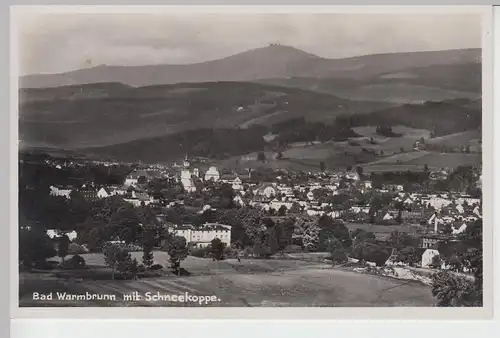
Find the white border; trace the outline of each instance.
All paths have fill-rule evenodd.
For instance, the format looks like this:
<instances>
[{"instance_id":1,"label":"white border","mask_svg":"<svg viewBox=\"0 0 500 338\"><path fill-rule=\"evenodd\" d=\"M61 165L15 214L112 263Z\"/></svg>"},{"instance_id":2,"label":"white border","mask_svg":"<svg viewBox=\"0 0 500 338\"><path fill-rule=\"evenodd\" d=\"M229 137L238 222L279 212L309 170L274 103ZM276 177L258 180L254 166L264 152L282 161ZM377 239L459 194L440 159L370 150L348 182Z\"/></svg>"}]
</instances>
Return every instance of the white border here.
<instances>
[{"instance_id":1,"label":"white border","mask_svg":"<svg viewBox=\"0 0 500 338\"><path fill-rule=\"evenodd\" d=\"M493 150L492 71L492 42L493 14L491 6L396 6L367 6L359 7L337 6L207 6L119 6L36 6L30 7L16 6L11 8L11 138L10 169L14 175L11 179L11 209L10 226L11 258L10 265L11 281L10 300L12 318L82 318L187 319L359 319L452 319L457 320L480 319L489 319L492 315L492 267L493 249L492 242L493 170L491 154ZM18 141L18 92L17 35L16 16L37 13L148 13L162 11L185 13L364 13L368 14L397 13L424 14L453 13L477 13L483 15L483 151L483 167L484 218L485 222L484 241L484 307L475 309L467 308L329 308L240 308L235 307L213 308L34 308L18 308L18 289L17 247L18 239L17 185Z\"/></svg>"}]
</instances>

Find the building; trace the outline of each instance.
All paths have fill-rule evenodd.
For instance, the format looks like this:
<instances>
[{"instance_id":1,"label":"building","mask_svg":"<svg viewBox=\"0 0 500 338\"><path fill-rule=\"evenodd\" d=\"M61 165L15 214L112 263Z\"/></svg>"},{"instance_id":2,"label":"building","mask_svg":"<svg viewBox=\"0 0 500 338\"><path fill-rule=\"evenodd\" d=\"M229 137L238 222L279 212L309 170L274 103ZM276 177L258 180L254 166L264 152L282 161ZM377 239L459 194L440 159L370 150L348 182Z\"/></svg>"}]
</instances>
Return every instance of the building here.
<instances>
[{"instance_id":1,"label":"building","mask_svg":"<svg viewBox=\"0 0 500 338\"><path fill-rule=\"evenodd\" d=\"M205 174L204 179L205 181L209 181L211 180L215 182L219 181L220 178L220 174L218 170L215 166L213 166L209 168Z\"/></svg>"},{"instance_id":2,"label":"building","mask_svg":"<svg viewBox=\"0 0 500 338\"><path fill-rule=\"evenodd\" d=\"M49 187L50 191L50 195L53 196L57 196L66 197L64 198L70 199L70 196L72 191L72 187L65 187L55 186L51 186Z\"/></svg>"},{"instance_id":3,"label":"building","mask_svg":"<svg viewBox=\"0 0 500 338\"><path fill-rule=\"evenodd\" d=\"M217 223L205 223L202 227L196 228L189 224L174 227L174 228L169 230L177 236L184 237L188 243L197 248L207 247L213 239L218 238L229 247L231 244L231 226Z\"/></svg>"},{"instance_id":4,"label":"building","mask_svg":"<svg viewBox=\"0 0 500 338\"><path fill-rule=\"evenodd\" d=\"M425 268L429 268L432 265L434 257L437 256L439 257L439 251L435 249L426 249L423 253L421 257L421 267Z\"/></svg>"},{"instance_id":5,"label":"building","mask_svg":"<svg viewBox=\"0 0 500 338\"><path fill-rule=\"evenodd\" d=\"M94 201L98 199L97 190L93 185L83 185L78 191L82 196L85 200L90 201Z\"/></svg>"},{"instance_id":6,"label":"building","mask_svg":"<svg viewBox=\"0 0 500 338\"><path fill-rule=\"evenodd\" d=\"M441 237L435 236L422 236L421 241L421 248L426 249L437 249L439 244L443 239Z\"/></svg>"},{"instance_id":7,"label":"building","mask_svg":"<svg viewBox=\"0 0 500 338\"><path fill-rule=\"evenodd\" d=\"M47 236L51 239L62 237L65 234L68 238L71 242L72 241L77 238L78 235L76 231L66 232L62 232L58 230L48 229L46 232Z\"/></svg>"},{"instance_id":8,"label":"building","mask_svg":"<svg viewBox=\"0 0 500 338\"><path fill-rule=\"evenodd\" d=\"M97 197L100 198L106 198L112 196L113 196L111 189L105 187L101 187L98 191L97 193Z\"/></svg>"},{"instance_id":9,"label":"building","mask_svg":"<svg viewBox=\"0 0 500 338\"><path fill-rule=\"evenodd\" d=\"M277 192L277 189L271 184L265 184L258 187L258 188L253 191L254 195L259 196L265 196L263 197L270 198L276 196Z\"/></svg>"},{"instance_id":10,"label":"building","mask_svg":"<svg viewBox=\"0 0 500 338\"><path fill-rule=\"evenodd\" d=\"M138 192L132 191L129 197L123 199L124 201L129 203L133 205L134 207L138 207L142 205L148 205L154 202L154 201L153 197L148 194L144 192Z\"/></svg>"},{"instance_id":11,"label":"building","mask_svg":"<svg viewBox=\"0 0 500 338\"><path fill-rule=\"evenodd\" d=\"M187 154L186 156L183 164L183 168L181 172L181 182L185 191L188 192L192 192L196 191L196 188L195 184L193 180L193 176L197 176L191 172L190 167L190 163L188 159Z\"/></svg>"}]
</instances>

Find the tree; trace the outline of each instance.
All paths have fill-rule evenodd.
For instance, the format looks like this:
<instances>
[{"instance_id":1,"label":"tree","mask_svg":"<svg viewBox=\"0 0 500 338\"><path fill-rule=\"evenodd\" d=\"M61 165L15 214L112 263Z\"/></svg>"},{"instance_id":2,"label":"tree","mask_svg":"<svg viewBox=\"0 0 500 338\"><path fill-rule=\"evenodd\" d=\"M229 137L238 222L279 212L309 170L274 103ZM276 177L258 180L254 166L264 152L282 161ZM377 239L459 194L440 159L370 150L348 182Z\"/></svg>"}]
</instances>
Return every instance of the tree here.
<instances>
[{"instance_id":1,"label":"tree","mask_svg":"<svg viewBox=\"0 0 500 338\"><path fill-rule=\"evenodd\" d=\"M146 268L149 268L153 265L154 261L154 255L151 249L147 247L144 247L143 252L142 260L144 265Z\"/></svg>"},{"instance_id":2,"label":"tree","mask_svg":"<svg viewBox=\"0 0 500 338\"><path fill-rule=\"evenodd\" d=\"M268 228L268 235L266 239L266 245L268 249L269 254L271 255L276 253L279 249L279 243L277 227L276 225L273 226Z\"/></svg>"},{"instance_id":3,"label":"tree","mask_svg":"<svg viewBox=\"0 0 500 338\"><path fill-rule=\"evenodd\" d=\"M46 259L56 256L57 253L51 240L43 230L39 229L32 230L19 230L19 258L25 267L30 268L34 265L42 265Z\"/></svg>"},{"instance_id":4,"label":"tree","mask_svg":"<svg viewBox=\"0 0 500 338\"><path fill-rule=\"evenodd\" d=\"M224 251L226 244L227 243L223 243L219 238L215 238L211 241L210 250L214 259L218 260L222 260L224 257Z\"/></svg>"},{"instance_id":5,"label":"tree","mask_svg":"<svg viewBox=\"0 0 500 338\"><path fill-rule=\"evenodd\" d=\"M325 164L322 160L320 163L320 170L321 172L325 172L326 168Z\"/></svg>"},{"instance_id":6,"label":"tree","mask_svg":"<svg viewBox=\"0 0 500 338\"><path fill-rule=\"evenodd\" d=\"M328 216L323 216L318 219L318 225L320 229L319 233L319 237L318 250L328 250L329 240L330 238L334 238L341 243L344 249L348 249L352 246L352 241L350 236L349 231L342 221L335 220Z\"/></svg>"},{"instance_id":7,"label":"tree","mask_svg":"<svg viewBox=\"0 0 500 338\"><path fill-rule=\"evenodd\" d=\"M147 183L147 178L145 176L141 176L137 179L137 183L142 185Z\"/></svg>"},{"instance_id":8,"label":"tree","mask_svg":"<svg viewBox=\"0 0 500 338\"><path fill-rule=\"evenodd\" d=\"M360 178L363 176L363 167L359 166L357 166L356 169L356 171Z\"/></svg>"},{"instance_id":9,"label":"tree","mask_svg":"<svg viewBox=\"0 0 500 338\"><path fill-rule=\"evenodd\" d=\"M123 269L124 263L131 257L127 250L116 244L108 243L103 246L103 252L106 265L112 269L112 279L115 279L115 272L118 270L119 266L122 271Z\"/></svg>"},{"instance_id":10,"label":"tree","mask_svg":"<svg viewBox=\"0 0 500 338\"><path fill-rule=\"evenodd\" d=\"M301 206L296 202L294 202L291 207L289 211L290 213L295 214L300 213L301 211Z\"/></svg>"},{"instance_id":11,"label":"tree","mask_svg":"<svg viewBox=\"0 0 500 338\"><path fill-rule=\"evenodd\" d=\"M167 246L167 251L169 255L169 258L173 271L179 275L180 275L180 262L186 258L188 254L187 242L185 238L180 236L174 236L169 242Z\"/></svg>"},{"instance_id":12,"label":"tree","mask_svg":"<svg viewBox=\"0 0 500 338\"><path fill-rule=\"evenodd\" d=\"M144 265L148 268L153 265L154 261L153 249L158 240L160 228L154 226L149 224L143 227L141 237L141 242L143 249L143 255L142 259Z\"/></svg>"},{"instance_id":13,"label":"tree","mask_svg":"<svg viewBox=\"0 0 500 338\"><path fill-rule=\"evenodd\" d=\"M282 205L278 210L278 215L281 216L285 216L287 211L287 209L285 205Z\"/></svg>"},{"instance_id":14,"label":"tree","mask_svg":"<svg viewBox=\"0 0 500 338\"><path fill-rule=\"evenodd\" d=\"M432 295L438 299L438 307L473 307L482 306L482 288L479 290L474 282L464 277L453 274L447 271L440 271L432 276Z\"/></svg>"},{"instance_id":15,"label":"tree","mask_svg":"<svg viewBox=\"0 0 500 338\"><path fill-rule=\"evenodd\" d=\"M436 255L432 257L431 266L431 267L436 268L440 268L442 263L442 261L440 257L440 255Z\"/></svg>"},{"instance_id":16,"label":"tree","mask_svg":"<svg viewBox=\"0 0 500 338\"><path fill-rule=\"evenodd\" d=\"M333 264L338 264L345 263L347 260L347 255L346 250L343 245L341 241L334 237L330 237L327 241L328 242L327 249L330 254L331 254L330 258L331 258Z\"/></svg>"},{"instance_id":17,"label":"tree","mask_svg":"<svg viewBox=\"0 0 500 338\"><path fill-rule=\"evenodd\" d=\"M69 247L70 241L67 235L65 234L58 239L58 256L62 259L63 263L66 256L67 256Z\"/></svg>"},{"instance_id":18,"label":"tree","mask_svg":"<svg viewBox=\"0 0 500 338\"><path fill-rule=\"evenodd\" d=\"M292 236L293 243L299 245L303 248L312 251L316 251L319 240L319 235L320 229L316 220L309 217L300 217L296 219L294 228L294 232Z\"/></svg>"}]
</instances>

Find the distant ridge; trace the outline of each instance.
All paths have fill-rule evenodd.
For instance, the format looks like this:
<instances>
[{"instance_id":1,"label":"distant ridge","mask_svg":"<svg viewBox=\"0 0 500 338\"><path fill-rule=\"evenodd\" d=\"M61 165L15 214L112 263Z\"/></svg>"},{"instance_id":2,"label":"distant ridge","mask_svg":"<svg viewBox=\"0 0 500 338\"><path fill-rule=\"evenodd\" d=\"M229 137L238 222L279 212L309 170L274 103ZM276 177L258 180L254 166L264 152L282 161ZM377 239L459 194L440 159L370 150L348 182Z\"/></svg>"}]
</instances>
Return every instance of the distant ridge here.
<instances>
[{"instance_id":1,"label":"distant ridge","mask_svg":"<svg viewBox=\"0 0 500 338\"><path fill-rule=\"evenodd\" d=\"M273 79L297 77L312 78L349 78L362 79L381 74L396 72L409 68L443 65L480 64L481 49L469 49L368 55L341 59L326 59L290 46L274 45L254 49L216 60L184 65L113 66L109 65L101 65L91 68L56 74L40 74L21 76L19 83L21 88L38 88L108 82L117 82L131 86L141 86L184 83L228 81L257 81L265 79Z\"/></svg>"}]
</instances>

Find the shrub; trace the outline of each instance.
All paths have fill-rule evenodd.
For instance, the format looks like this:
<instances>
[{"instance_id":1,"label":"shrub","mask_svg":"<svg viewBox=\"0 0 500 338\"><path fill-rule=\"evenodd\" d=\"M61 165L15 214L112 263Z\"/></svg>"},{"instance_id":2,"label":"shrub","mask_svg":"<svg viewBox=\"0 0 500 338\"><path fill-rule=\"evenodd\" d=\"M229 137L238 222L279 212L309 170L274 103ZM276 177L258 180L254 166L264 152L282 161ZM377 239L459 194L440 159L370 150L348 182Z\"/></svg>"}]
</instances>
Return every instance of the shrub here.
<instances>
[{"instance_id":1,"label":"shrub","mask_svg":"<svg viewBox=\"0 0 500 338\"><path fill-rule=\"evenodd\" d=\"M138 272L143 273L147 270L145 265L144 264L140 264L138 267Z\"/></svg>"},{"instance_id":2,"label":"shrub","mask_svg":"<svg viewBox=\"0 0 500 338\"><path fill-rule=\"evenodd\" d=\"M301 247L302 246L296 245L287 245L283 251L283 252L288 253L299 253L303 251Z\"/></svg>"},{"instance_id":3,"label":"shrub","mask_svg":"<svg viewBox=\"0 0 500 338\"><path fill-rule=\"evenodd\" d=\"M203 247L199 248L195 248L191 249L190 255L196 257L200 258L204 258L208 257L211 250L209 247Z\"/></svg>"},{"instance_id":4,"label":"shrub","mask_svg":"<svg viewBox=\"0 0 500 338\"><path fill-rule=\"evenodd\" d=\"M83 246L76 243L71 243L69 246L68 251L68 255L77 255L84 254L89 252L90 251Z\"/></svg>"},{"instance_id":5,"label":"shrub","mask_svg":"<svg viewBox=\"0 0 500 338\"><path fill-rule=\"evenodd\" d=\"M153 264L150 268L150 270L155 271L155 270L159 270L163 269L163 266L160 264Z\"/></svg>"},{"instance_id":6,"label":"shrub","mask_svg":"<svg viewBox=\"0 0 500 338\"><path fill-rule=\"evenodd\" d=\"M86 263L84 258L77 254L75 255L69 259L61 263L59 266L62 269L68 270L79 269L83 269L86 267Z\"/></svg>"}]
</instances>

